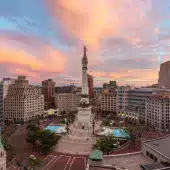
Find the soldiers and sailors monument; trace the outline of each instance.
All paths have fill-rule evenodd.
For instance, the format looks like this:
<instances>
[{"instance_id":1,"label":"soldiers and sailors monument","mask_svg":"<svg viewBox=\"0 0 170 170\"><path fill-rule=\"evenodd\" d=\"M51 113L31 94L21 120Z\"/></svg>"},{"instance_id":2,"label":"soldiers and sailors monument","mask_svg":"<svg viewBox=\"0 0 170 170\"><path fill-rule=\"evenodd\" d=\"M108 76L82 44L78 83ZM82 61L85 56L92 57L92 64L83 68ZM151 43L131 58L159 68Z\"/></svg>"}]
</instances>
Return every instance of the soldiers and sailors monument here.
<instances>
[{"instance_id":1,"label":"soldiers and sailors monument","mask_svg":"<svg viewBox=\"0 0 170 170\"><path fill-rule=\"evenodd\" d=\"M92 146L94 142L93 131L94 126L93 125L93 115L91 111L91 106L89 100L88 80L88 75L87 73L88 67L87 49L85 45L84 47L82 61L82 85L81 98L80 102L74 123L69 127L69 133L62 137L56 147L56 151L61 153L78 154L86 155L90 154L92 150Z\"/></svg>"}]
</instances>

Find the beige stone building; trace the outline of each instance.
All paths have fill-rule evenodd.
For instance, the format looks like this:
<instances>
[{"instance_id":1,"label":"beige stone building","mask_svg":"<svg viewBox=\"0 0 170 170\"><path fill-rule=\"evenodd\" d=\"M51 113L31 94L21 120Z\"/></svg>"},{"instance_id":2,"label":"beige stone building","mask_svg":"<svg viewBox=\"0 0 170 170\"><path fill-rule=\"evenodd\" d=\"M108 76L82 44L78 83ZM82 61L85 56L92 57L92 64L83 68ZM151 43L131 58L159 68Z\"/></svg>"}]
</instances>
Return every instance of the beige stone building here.
<instances>
[{"instance_id":1,"label":"beige stone building","mask_svg":"<svg viewBox=\"0 0 170 170\"><path fill-rule=\"evenodd\" d=\"M165 131L170 130L170 96L158 96L154 95L146 100L145 120L145 125L156 129L161 131Z\"/></svg>"},{"instance_id":2,"label":"beige stone building","mask_svg":"<svg viewBox=\"0 0 170 170\"><path fill-rule=\"evenodd\" d=\"M44 96L43 96L40 88L36 86L29 85L29 83L25 76L18 76L18 78L19 79L15 80L15 83L10 85L8 91L7 95L6 95L4 104L5 110L5 120L17 121L21 121L23 122L28 121L35 118L43 115L44 113Z\"/></svg>"},{"instance_id":3,"label":"beige stone building","mask_svg":"<svg viewBox=\"0 0 170 170\"><path fill-rule=\"evenodd\" d=\"M102 114L116 114L116 107L117 101L117 97L116 93L106 93L102 94L101 102L101 106Z\"/></svg>"},{"instance_id":4,"label":"beige stone building","mask_svg":"<svg viewBox=\"0 0 170 170\"><path fill-rule=\"evenodd\" d=\"M59 94L56 94L55 96L55 100L56 108L58 108L58 111L59 113L64 111L67 112L77 111L78 110L78 106L80 102L81 96L79 93L63 93Z\"/></svg>"}]
</instances>

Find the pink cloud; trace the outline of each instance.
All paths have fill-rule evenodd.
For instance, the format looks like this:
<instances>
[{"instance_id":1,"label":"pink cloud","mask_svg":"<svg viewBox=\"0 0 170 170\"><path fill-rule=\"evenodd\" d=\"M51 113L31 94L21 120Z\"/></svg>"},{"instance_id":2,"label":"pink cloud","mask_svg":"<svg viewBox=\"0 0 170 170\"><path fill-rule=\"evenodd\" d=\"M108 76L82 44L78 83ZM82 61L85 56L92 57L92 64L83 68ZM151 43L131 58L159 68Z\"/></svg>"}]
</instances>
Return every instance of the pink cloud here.
<instances>
[{"instance_id":1,"label":"pink cloud","mask_svg":"<svg viewBox=\"0 0 170 170\"><path fill-rule=\"evenodd\" d=\"M65 70L65 65L67 61L66 56L62 53L48 44L44 43L40 40L28 37L22 37L11 35L6 35L4 36L0 36L0 64L6 67L9 74L24 74L30 78L35 81L40 81L38 80L45 78L40 75L47 73L48 75L56 73L63 73ZM25 46L22 45L23 42ZM15 39L15 43L13 42Z\"/></svg>"},{"instance_id":2,"label":"pink cloud","mask_svg":"<svg viewBox=\"0 0 170 170\"><path fill-rule=\"evenodd\" d=\"M70 3L66 0L46 0L49 7L49 11L53 13L56 17L57 21L61 23L63 28L68 31L71 35L75 36L81 40L86 44L95 48L100 46L100 44L104 39L112 37L129 37L128 32L134 33L133 30L135 29L142 30L152 25L150 20L147 16L147 14L152 8L151 0L146 0L142 1L138 0L133 1L131 0L111 0L113 1L105 0L92 0L94 1L89 0L83 1L85 0L74 0ZM135 35L138 37L139 35Z\"/></svg>"}]
</instances>

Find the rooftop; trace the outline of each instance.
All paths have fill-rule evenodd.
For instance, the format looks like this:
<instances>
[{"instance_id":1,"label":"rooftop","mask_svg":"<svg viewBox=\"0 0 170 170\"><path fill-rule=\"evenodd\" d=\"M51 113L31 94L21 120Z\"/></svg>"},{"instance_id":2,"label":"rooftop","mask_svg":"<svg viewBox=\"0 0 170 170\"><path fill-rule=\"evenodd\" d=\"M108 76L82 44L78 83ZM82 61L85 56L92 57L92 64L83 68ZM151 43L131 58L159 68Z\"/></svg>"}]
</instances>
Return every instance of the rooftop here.
<instances>
[{"instance_id":1,"label":"rooftop","mask_svg":"<svg viewBox=\"0 0 170 170\"><path fill-rule=\"evenodd\" d=\"M94 160L92 159L98 160L102 160L103 158L103 153L99 150L93 150L90 155L89 158L90 159L91 159Z\"/></svg>"},{"instance_id":2,"label":"rooftop","mask_svg":"<svg viewBox=\"0 0 170 170\"><path fill-rule=\"evenodd\" d=\"M147 164L151 164L153 163L149 158L145 156L141 153L137 154L125 154L121 156L122 155L116 155L118 156L114 155L113 157L105 157L103 158L104 164L113 164L117 166L118 168L122 168L122 169L124 168L130 170L141 170L141 169L139 165Z\"/></svg>"},{"instance_id":3,"label":"rooftop","mask_svg":"<svg viewBox=\"0 0 170 170\"><path fill-rule=\"evenodd\" d=\"M169 159L170 161L170 153L169 149L166 149L169 147L170 141L170 135L167 135L167 136L160 138L144 142L142 144L147 146L159 153L167 159Z\"/></svg>"},{"instance_id":4,"label":"rooftop","mask_svg":"<svg viewBox=\"0 0 170 170\"><path fill-rule=\"evenodd\" d=\"M151 92L156 90L156 88L135 88L130 91L137 91L146 92L144 91L148 92Z\"/></svg>"},{"instance_id":5,"label":"rooftop","mask_svg":"<svg viewBox=\"0 0 170 170\"><path fill-rule=\"evenodd\" d=\"M159 163L154 163L156 164L152 164L140 165L142 168L142 169L147 170L159 170L165 167Z\"/></svg>"},{"instance_id":6,"label":"rooftop","mask_svg":"<svg viewBox=\"0 0 170 170\"><path fill-rule=\"evenodd\" d=\"M148 98L149 99L154 99L163 100L164 99L165 100L170 99L170 96L164 96L158 95L154 95Z\"/></svg>"}]
</instances>

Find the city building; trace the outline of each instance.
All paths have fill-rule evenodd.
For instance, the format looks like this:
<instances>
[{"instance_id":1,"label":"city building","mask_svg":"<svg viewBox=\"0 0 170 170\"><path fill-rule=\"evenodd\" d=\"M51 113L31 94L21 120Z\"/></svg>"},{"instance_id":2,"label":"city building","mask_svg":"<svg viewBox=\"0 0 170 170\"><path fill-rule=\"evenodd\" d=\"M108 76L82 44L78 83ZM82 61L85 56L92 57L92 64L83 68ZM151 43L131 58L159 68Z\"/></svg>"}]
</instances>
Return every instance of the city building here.
<instances>
[{"instance_id":1,"label":"city building","mask_svg":"<svg viewBox=\"0 0 170 170\"><path fill-rule=\"evenodd\" d=\"M93 76L92 76L88 74L88 83L89 93L89 97L92 98L94 97L94 89L93 80Z\"/></svg>"},{"instance_id":2,"label":"city building","mask_svg":"<svg viewBox=\"0 0 170 170\"><path fill-rule=\"evenodd\" d=\"M169 131L170 129L170 95L168 96L164 96L158 95L160 96L154 95L146 100L145 120L145 125L153 128L160 131Z\"/></svg>"},{"instance_id":3,"label":"city building","mask_svg":"<svg viewBox=\"0 0 170 170\"><path fill-rule=\"evenodd\" d=\"M55 92L56 94L65 93L72 93L77 90L78 90L76 86L72 85L67 85L69 86L61 86L55 87ZM80 91L81 91L81 90L80 89Z\"/></svg>"},{"instance_id":4,"label":"city building","mask_svg":"<svg viewBox=\"0 0 170 170\"><path fill-rule=\"evenodd\" d=\"M110 93L104 94L103 92L101 99L101 107L102 115L112 114L116 114L116 107L117 101L117 97L116 93Z\"/></svg>"},{"instance_id":5,"label":"city building","mask_svg":"<svg viewBox=\"0 0 170 170\"><path fill-rule=\"evenodd\" d=\"M110 86L116 88L117 86L117 85L116 81L109 81Z\"/></svg>"},{"instance_id":6,"label":"city building","mask_svg":"<svg viewBox=\"0 0 170 170\"><path fill-rule=\"evenodd\" d=\"M3 82L2 80L3 84L3 98L5 98L7 94L8 90L8 89L10 85L15 83L15 79L9 78L3 78Z\"/></svg>"},{"instance_id":7,"label":"city building","mask_svg":"<svg viewBox=\"0 0 170 170\"><path fill-rule=\"evenodd\" d=\"M0 86L0 128L2 128L3 130L4 126L4 105L3 92L3 84L1 81Z\"/></svg>"},{"instance_id":8,"label":"city building","mask_svg":"<svg viewBox=\"0 0 170 170\"><path fill-rule=\"evenodd\" d=\"M0 140L0 170L6 170L6 153L2 144L1 139Z\"/></svg>"},{"instance_id":9,"label":"city building","mask_svg":"<svg viewBox=\"0 0 170 170\"><path fill-rule=\"evenodd\" d=\"M166 170L169 170L170 169L170 156L169 147L170 139L170 135L166 136L160 138L147 141L143 142L142 143L142 150L143 154L150 158L151 159L155 162L159 163L165 167L169 167L169 169ZM159 169L158 167L157 169Z\"/></svg>"},{"instance_id":10,"label":"city building","mask_svg":"<svg viewBox=\"0 0 170 170\"><path fill-rule=\"evenodd\" d=\"M158 84L158 88L161 88L170 89L170 61L168 61L163 63L162 63L160 67L159 75Z\"/></svg>"},{"instance_id":11,"label":"city building","mask_svg":"<svg viewBox=\"0 0 170 170\"><path fill-rule=\"evenodd\" d=\"M59 93L61 94L57 94L55 97L55 101L56 107L57 108L59 113L62 112L74 112L78 111L78 106L80 102L81 96L79 93Z\"/></svg>"},{"instance_id":12,"label":"city building","mask_svg":"<svg viewBox=\"0 0 170 170\"><path fill-rule=\"evenodd\" d=\"M127 101L127 104L125 109L126 115L126 117L133 121L133 120L141 123L145 123L145 116L146 118L145 111L146 107L145 106L146 102L145 104L147 98L152 96L153 94L156 90L155 88L135 88L128 91Z\"/></svg>"},{"instance_id":13,"label":"city building","mask_svg":"<svg viewBox=\"0 0 170 170\"><path fill-rule=\"evenodd\" d=\"M56 83L51 79L46 80L42 81L42 94L44 94L44 109L47 110L51 108L54 108L55 107L55 103L54 96L55 91L54 87L55 89L55 85Z\"/></svg>"},{"instance_id":14,"label":"city building","mask_svg":"<svg viewBox=\"0 0 170 170\"><path fill-rule=\"evenodd\" d=\"M120 113L125 110L128 104L128 92L130 91L131 87L129 86L119 86L121 87L117 87L116 92L117 90L117 113Z\"/></svg>"},{"instance_id":15,"label":"city building","mask_svg":"<svg viewBox=\"0 0 170 170\"><path fill-rule=\"evenodd\" d=\"M117 86L116 81L109 81L109 83L104 83L103 85L103 89L115 89Z\"/></svg>"},{"instance_id":16,"label":"city building","mask_svg":"<svg viewBox=\"0 0 170 170\"><path fill-rule=\"evenodd\" d=\"M16 121L21 122L25 122L34 119L34 118L42 116L44 112L44 97L42 93L40 88L36 86L29 85L29 83L25 76L18 76L18 79L15 80L15 83L10 85L8 89L8 92L5 98L4 104L5 114L5 120L10 120L16 122Z\"/></svg>"}]
</instances>

